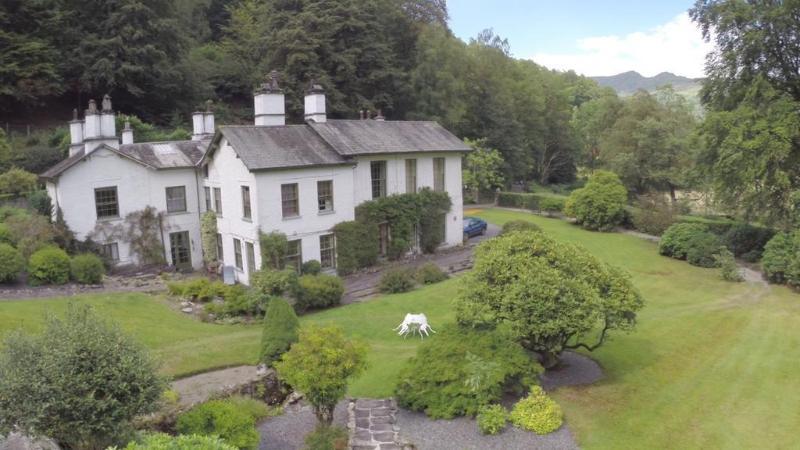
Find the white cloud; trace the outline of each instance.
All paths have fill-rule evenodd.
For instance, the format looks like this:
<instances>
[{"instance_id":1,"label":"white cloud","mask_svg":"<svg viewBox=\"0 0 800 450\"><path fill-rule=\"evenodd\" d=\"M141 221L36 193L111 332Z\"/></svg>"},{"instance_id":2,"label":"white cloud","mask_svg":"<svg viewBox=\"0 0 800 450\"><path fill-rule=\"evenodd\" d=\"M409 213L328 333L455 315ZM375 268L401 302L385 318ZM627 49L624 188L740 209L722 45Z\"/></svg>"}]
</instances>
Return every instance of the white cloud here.
<instances>
[{"instance_id":1,"label":"white cloud","mask_svg":"<svg viewBox=\"0 0 800 450\"><path fill-rule=\"evenodd\" d=\"M590 76L612 75L634 69L645 76L652 76L665 71L689 77L702 77L705 55L713 48L712 44L703 41L700 31L690 19L687 13L683 13L666 23L646 31L636 32L622 36L603 36L583 38L577 42L577 51L569 53L540 53L532 56L533 61L550 68L564 70L574 70L579 73Z\"/></svg>"}]
</instances>

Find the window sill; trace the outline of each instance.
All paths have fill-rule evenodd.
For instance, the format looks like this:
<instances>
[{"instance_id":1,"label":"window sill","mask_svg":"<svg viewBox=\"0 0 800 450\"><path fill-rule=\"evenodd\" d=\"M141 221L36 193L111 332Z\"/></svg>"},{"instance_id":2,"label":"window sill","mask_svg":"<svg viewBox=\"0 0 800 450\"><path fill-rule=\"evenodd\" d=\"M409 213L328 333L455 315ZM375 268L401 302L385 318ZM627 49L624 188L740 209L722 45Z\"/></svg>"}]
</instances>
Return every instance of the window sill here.
<instances>
[{"instance_id":1,"label":"window sill","mask_svg":"<svg viewBox=\"0 0 800 450\"><path fill-rule=\"evenodd\" d=\"M252 218L250 218L242 217L241 220L245 222L252 223Z\"/></svg>"},{"instance_id":2,"label":"window sill","mask_svg":"<svg viewBox=\"0 0 800 450\"><path fill-rule=\"evenodd\" d=\"M98 222L109 222L118 221L122 219L120 216L106 216L108 217L104 217L98 218L95 220Z\"/></svg>"},{"instance_id":3,"label":"window sill","mask_svg":"<svg viewBox=\"0 0 800 450\"><path fill-rule=\"evenodd\" d=\"M301 219L303 217L300 215L294 215L296 216L291 216L285 217L287 216L282 217L282 220L286 221L297 220Z\"/></svg>"},{"instance_id":4,"label":"window sill","mask_svg":"<svg viewBox=\"0 0 800 450\"><path fill-rule=\"evenodd\" d=\"M189 211L177 211L173 212L167 212L166 215L169 216L178 216L191 214L191 212Z\"/></svg>"},{"instance_id":5,"label":"window sill","mask_svg":"<svg viewBox=\"0 0 800 450\"><path fill-rule=\"evenodd\" d=\"M324 210L322 211L318 211L318 215L322 216L323 215L328 215L335 214L336 211L334 210Z\"/></svg>"}]
</instances>

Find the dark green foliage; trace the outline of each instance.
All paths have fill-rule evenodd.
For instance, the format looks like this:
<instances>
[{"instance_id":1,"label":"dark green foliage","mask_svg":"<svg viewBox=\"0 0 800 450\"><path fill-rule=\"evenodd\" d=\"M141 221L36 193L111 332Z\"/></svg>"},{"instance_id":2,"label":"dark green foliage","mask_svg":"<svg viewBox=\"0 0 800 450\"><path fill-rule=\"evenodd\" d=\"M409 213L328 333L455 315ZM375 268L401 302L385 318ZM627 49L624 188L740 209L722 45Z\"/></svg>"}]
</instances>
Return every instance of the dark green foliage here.
<instances>
[{"instance_id":1,"label":"dark green foliage","mask_svg":"<svg viewBox=\"0 0 800 450\"><path fill-rule=\"evenodd\" d=\"M246 289L240 285L229 286L221 293L224 300L222 304L214 303L209 303L204 306L204 310L209 313L213 313L217 317L258 316L262 314L273 297L263 293L255 289Z\"/></svg>"},{"instance_id":2,"label":"dark green foliage","mask_svg":"<svg viewBox=\"0 0 800 450\"><path fill-rule=\"evenodd\" d=\"M50 217L52 212L52 202L46 191L42 190L38 190L28 194L27 199L29 207L31 208L39 214L46 217Z\"/></svg>"},{"instance_id":3,"label":"dark green foliage","mask_svg":"<svg viewBox=\"0 0 800 450\"><path fill-rule=\"evenodd\" d=\"M7 225L1 222L0 223L0 243L8 244L13 246L14 242L13 237L12 239L11 233Z\"/></svg>"},{"instance_id":4,"label":"dark green foliage","mask_svg":"<svg viewBox=\"0 0 800 450\"><path fill-rule=\"evenodd\" d=\"M55 228L46 217L36 214L14 214L6 219L5 222L10 236L15 246L22 253L23 257L27 259L36 251L44 247L53 243L56 236Z\"/></svg>"},{"instance_id":5,"label":"dark green foliage","mask_svg":"<svg viewBox=\"0 0 800 450\"><path fill-rule=\"evenodd\" d=\"M508 418L508 412L502 405L496 404L492 404L480 408L476 418L479 429L482 434L491 435L497 434L505 428Z\"/></svg>"},{"instance_id":6,"label":"dark green foliage","mask_svg":"<svg viewBox=\"0 0 800 450\"><path fill-rule=\"evenodd\" d=\"M715 256L716 262L716 266L720 268L720 275L723 280L735 282L739 282L743 281L743 277L740 271L732 252L726 248L724 248Z\"/></svg>"},{"instance_id":7,"label":"dark green foliage","mask_svg":"<svg viewBox=\"0 0 800 450\"><path fill-rule=\"evenodd\" d=\"M62 250L56 247L46 247L37 251L31 255L28 266L29 283L33 286L47 284L64 284L69 281L70 273L70 260L68 255Z\"/></svg>"},{"instance_id":8,"label":"dark green foliage","mask_svg":"<svg viewBox=\"0 0 800 450\"><path fill-rule=\"evenodd\" d=\"M596 171L590 178L585 187L573 191L566 203L564 213L575 218L577 223L590 230L609 231L622 222L625 217L625 207L627 200L627 191L616 174L604 171Z\"/></svg>"},{"instance_id":9,"label":"dark green foliage","mask_svg":"<svg viewBox=\"0 0 800 450\"><path fill-rule=\"evenodd\" d=\"M129 436L131 419L155 411L166 384L158 374L156 363L149 355L146 348L120 331L118 327L103 320L88 307L69 304L64 318L48 317L42 334L34 336L15 331L7 337L0 351L0 431L19 426L23 431L39 433L55 439L67 448L86 449L105 448L110 445L125 443L124 438Z\"/></svg>"},{"instance_id":10,"label":"dark green foliage","mask_svg":"<svg viewBox=\"0 0 800 450\"><path fill-rule=\"evenodd\" d=\"M340 275L347 275L359 269L370 266L376 263L379 254L378 239L378 231L376 227L357 221L350 221L348 222L342 222L334 226L333 230L335 235L337 247L337 270Z\"/></svg>"},{"instance_id":11,"label":"dark green foliage","mask_svg":"<svg viewBox=\"0 0 800 450\"><path fill-rule=\"evenodd\" d=\"M396 269L390 269L383 274L378 285L380 292L388 294L407 292L411 290L415 287L415 275L412 269L398 268Z\"/></svg>"},{"instance_id":12,"label":"dark green foliage","mask_svg":"<svg viewBox=\"0 0 800 450\"><path fill-rule=\"evenodd\" d=\"M565 206L566 200L562 198L549 196L545 196L539 200L539 210L544 213L548 216L552 216L556 213L562 212Z\"/></svg>"},{"instance_id":13,"label":"dark green foliage","mask_svg":"<svg viewBox=\"0 0 800 450\"><path fill-rule=\"evenodd\" d=\"M659 243L659 253L663 255L672 257L678 259L686 259L689 248L689 242L695 235L707 233L709 228L706 225L698 223L676 223L668 228L663 234Z\"/></svg>"},{"instance_id":14,"label":"dark green foliage","mask_svg":"<svg viewBox=\"0 0 800 450\"><path fill-rule=\"evenodd\" d=\"M317 275L302 275L297 280L297 285L295 294L296 300L296 308L301 311L331 307L339 304L344 293L344 284L341 278L332 275L321 274Z\"/></svg>"},{"instance_id":15,"label":"dark green foliage","mask_svg":"<svg viewBox=\"0 0 800 450\"><path fill-rule=\"evenodd\" d=\"M523 220L512 220L503 224L501 232L503 234L505 234L517 231L539 231L541 230L539 226L531 222Z\"/></svg>"},{"instance_id":16,"label":"dark green foliage","mask_svg":"<svg viewBox=\"0 0 800 450\"><path fill-rule=\"evenodd\" d=\"M502 192L498 194L498 206L526 209L541 213L551 214L563 211L567 199L550 195L533 193Z\"/></svg>"},{"instance_id":17,"label":"dark green foliage","mask_svg":"<svg viewBox=\"0 0 800 450\"><path fill-rule=\"evenodd\" d=\"M451 206L451 201L447 192L435 192L428 188L424 188L416 193L391 195L362 203L356 209L356 220L374 228L376 233L379 225L385 223L389 225L390 240L386 255L391 259L397 259L410 250L413 242L415 226L419 224L420 245L425 253L432 253L444 240L444 219ZM337 246L340 250L343 245L339 242ZM377 247L378 243L376 239L373 244Z\"/></svg>"},{"instance_id":18,"label":"dark green foliage","mask_svg":"<svg viewBox=\"0 0 800 450\"><path fill-rule=\"evenodd\" d=\"M316 427L314 431L305 437L305 450L344 450L348 448L348 434L346 429L340 426L327 426L321 425Z\"/></svg>"},{"instance_id":19,"label":"dark green foliage","mask_svg":"<svg viewBox=\"0 0 800 450\"><path fill-rule=\"evenodd\" d=\"M288 350L292 344L298 340L299 321L292 306L285 300L281 298L273 298L269 303L265 315L262 336L260 361L269 366L279 359Z\"/></svg>"},{"instance_id":20,"label":"dark green foliage","mask_svg":"<svg viewBox=\"0 0 800 450\"><path fill-rule=\"evenodd\" d=\"M418 347L416 356L408 361L399 374L399 382L395 392L399 405L417 411L424 411L430 418L451 418L464 415L474 416L484 406L499 400L505 391L521 391L536 382L536 376L543 370L507 332L496 330L471 330L451 325L442 328L437 334L426 340Z\"/></svg>"},{"instance_id":21,"label":"dark green foliage","mask_svg":"<svg viewBox=\"0 0 800 450\"><path fill-rule=\"evenodd\" d=\"M782 232L776 234L765 246L764 252L761 261L761 265L768 280L773 283L787 283L791 279L795 279L797 275L796 269L800 267L798 259L798 252L800 249L798 246L797 232L793 233L788 233Z\"/></svg>"},{"instance_id":22,"label":"dark green foliage","mask_svg":"<svg viewBox=\"0 0 800 450\"><path fill-rule=\"evenodd\" d=\"M316 260L310 260L303 263L301 267L301 273L305 275L318 275L321 271L321 263Z\"/></svg>"},{"instance_id":23,"label":"dark green foliage","mask_svg":"<svg viewBox=\"0 0 800 450\"><path fill-rule=\"evenodd\" d=\"M260 249L262 261L262 269L280 270L284 268L284 258L288 251L288 241L285 234L278 232L271 232L269 233L260 233L259 237Z\"/></svg>"},{"instance_id":24,"label":"dark green foliage","mask_svg":"<svg viewBox=\"0 0 800 450\"><path fill-rule=\"evenodd\" d=\"M122 450L236 450L236 447L229 445L223 440L215 436L186 435L172 436L162 433L150 433L141 438L139 442L131 442Z\"/></svg>"},{"instance_id":25,"label":"dark green foliage","mask_svg":"<svg viewBox=\"0 0 800 450\"><path fill-rule=\"evenodd\" d=\"M25 267L25 262L20 252L10 245L6 243L0 242L0 283L15 282Z\"/></svg>"},{"instance_id":26,"label":"dark green foliage","mask_svg":"<svg viewBox=\"0 0 800 450\"><path fill-rule=\"evenodd\" d=\"M716 257L724 247L723 243L719 237L709 232L699 233L692 235L687 242L686 260L693 265L701 267L717 267L717 261Z\"/></svg>"},{"instance_id":27,"label":"dark green foliage","mask_svg":"<svg viewBox=\"0 0 800 450\"><path fill-rule=\"evenodd\" d=\"M215 297L225 297L229 290L234 287L226 285L220 281L212 281L206 278L200 277L179 281L167 283L168 292L172 295L189 299L195 301L206 302L211 300Z\"/></svg>"},{"instance_id":28,"label":"dark green foliage","mask_svg":"<svg viewBox=\"0 0 800 450\"><path fill-rule=\"evenodd\" d=\"M18 168L12 168L0 175L0 194L9 194L13 196L16 196L34 191L36 188L38 180L36 174L34 174Z\"/></svg>"},{"instance_id":29,"label":"dark green foliage","mask_svg":"<svg viewBox=\"0 0 800 450\"><path fill-rule=\"evenodd\" d=\"M436 264L432 262L428 262L417 268L416 275L416 281L420 284L424 285L437 283L445 280L449 278L449 275L445 272Z\"/></svg>"},{"instance_id":30,"label":"dark green foliage","mask_svg":"<svg viewBox=\"0 0 800 450\"><path fill-rule=\"evenodd\" d=\"M229 400L212 400L194 407L178 417L176 429L180 434L214 436L218 436L228 443L240 449L256 449L259 442L259 436L255 426L255 417Z\"/></svg>"},{"instance_id":31,"label":"dark green foliage","mask_svg":"<svg viewBox=\"0 0 800 450\"><path fill-rule=\"evenodd\" d=\"M83 284L101 284L105 272L105 268L101 259L96 255L89 253L84 253L73 257L71 261L70 270L71 276L74 281Z\"/></svg>"},{"instance_id":32,"label":"dark green foliage","mask_svg":"<svg viewBox=\"0 0 800 450\"><path fill-rule=\"evenodd\" d=\"M739 222L737 222L728 229L722 236L723 241L729 250L737 257L741 257L750 262L754 262L758 260L767 242L775 235L775 231L768 228L761 227Z\"/></svg>"},{"instance_id":33,"label":"dark green foliage","mask_svg":"<svg viewBox=\"0 0 800 450\"><path fill-rule=\"evenodd\" d=\"M257 290L264 294L272 296L282 296L286 294L292 294L297 290L298 275L293 269L277 270L268 270L266 269L250 273L250 283L252 288Z\"/></svg>"},{"instance_id":34,"label":"dark green foliage","mask_svg":"<svg viewBox=\"0 0 800 450\"><path fill-rule=\"evenodd\" d=\"M203 259L207 266L213 264L219 260L217 244L217 236L218 232L216 212L212 211L206 211L201 217L201 239L203 255Z\"/></svg>"},{"instance_id":35,"label":"dark green foliage","mask_svg":"<svg viewBox=\"0 0 800 450\"><path fill-rule=\"evenodd\" d=\"M467 327L490 327L504 324L509 326L518 340L526 349L540 353L545 367L553 367L563 349L583 348L592 351L604 344L612 331L630 331L635 328L637 312L643 307L644 301L625 272L598 259L582 247L558 241L541 232L530 231L506 234L484 242L476 250L474 268L463 278L462 287L455 305L457 322Z\"/></svg>"},{"instance_id":36,"label":"dark green foliage","mask_svg":"<svg viewBox=\"0 0 800 450\"><path fill-rule=\"evenodd\" d=\"M635 229L641 232L657 236L661 235L675 222L676 214L673 207L665 201L660 195L641 197L637 203L637 207L632 214L632 223Z\"/></svg>"}]
</instances>

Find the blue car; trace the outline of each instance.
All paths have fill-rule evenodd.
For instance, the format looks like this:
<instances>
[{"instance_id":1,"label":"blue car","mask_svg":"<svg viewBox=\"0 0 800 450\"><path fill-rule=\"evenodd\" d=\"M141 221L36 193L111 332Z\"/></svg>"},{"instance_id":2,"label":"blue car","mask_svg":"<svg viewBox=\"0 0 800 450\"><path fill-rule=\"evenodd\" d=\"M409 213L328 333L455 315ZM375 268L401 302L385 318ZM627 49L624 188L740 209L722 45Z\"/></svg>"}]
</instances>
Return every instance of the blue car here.
<instances>
[{"instance_id":1,"label":"blue car","mask_svg":"<svg viewBox=\"0 0 800 450\"><path fill-rule=\"evenodd\" d=\"M465 216L463 220L463 231L464 241L466 241L470 238L479 235L484 235L487 230L487 222L479 218Z\"/></svg>"}]
</instances>

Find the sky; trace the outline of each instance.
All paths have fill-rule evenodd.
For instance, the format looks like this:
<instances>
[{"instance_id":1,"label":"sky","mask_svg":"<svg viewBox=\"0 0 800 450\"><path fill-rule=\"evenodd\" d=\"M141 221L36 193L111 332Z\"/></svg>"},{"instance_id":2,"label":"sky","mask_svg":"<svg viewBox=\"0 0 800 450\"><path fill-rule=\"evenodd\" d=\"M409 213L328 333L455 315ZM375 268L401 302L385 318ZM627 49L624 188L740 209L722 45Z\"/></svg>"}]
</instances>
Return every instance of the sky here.
<instances>
[{"instance_id":1,"label":"sky","mask_svg":"<svg viewBox=\"0 0 800 450\"><path fill-rule=\"evenodd\" d=\"M632 70L649 77L665 71L689 77L702 77L705 56L713 46L703 41L700 31L689 19L687 12L694 2L690 0L560 0L556 1L534 0L447 0L451 28L458 37L467 41L486 28L491 28L500 36L509 40L512 53L516 58L527 58L552 69L573 70L587 76L611 75Z\"/></svg>"}]
</instances>

